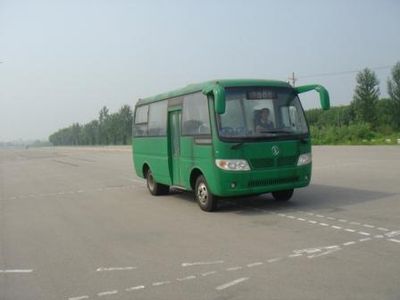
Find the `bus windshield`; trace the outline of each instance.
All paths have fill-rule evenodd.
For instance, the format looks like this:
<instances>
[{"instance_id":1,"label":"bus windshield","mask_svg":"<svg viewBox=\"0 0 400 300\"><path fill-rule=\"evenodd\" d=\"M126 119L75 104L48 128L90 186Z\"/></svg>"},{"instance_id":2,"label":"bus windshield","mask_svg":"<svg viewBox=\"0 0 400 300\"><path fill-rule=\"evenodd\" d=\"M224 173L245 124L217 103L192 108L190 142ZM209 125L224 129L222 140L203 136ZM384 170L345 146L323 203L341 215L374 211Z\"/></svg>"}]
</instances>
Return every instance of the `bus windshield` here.
<instances>
[{"instance_id":1,"label":"bus windshield","mask_svg":"<svg viewBox=\"0 0 400 300\"><path fill-rule=\"evenodd\" d=\"M236 140L263 139L288 138L295 136L303 136L308 134L308 128L300 101L298 97L291 88L271 87L232 87L225 90L226 109L224 114L218 115L218 131L221 138Z\"/></svg>"}]
</instances>

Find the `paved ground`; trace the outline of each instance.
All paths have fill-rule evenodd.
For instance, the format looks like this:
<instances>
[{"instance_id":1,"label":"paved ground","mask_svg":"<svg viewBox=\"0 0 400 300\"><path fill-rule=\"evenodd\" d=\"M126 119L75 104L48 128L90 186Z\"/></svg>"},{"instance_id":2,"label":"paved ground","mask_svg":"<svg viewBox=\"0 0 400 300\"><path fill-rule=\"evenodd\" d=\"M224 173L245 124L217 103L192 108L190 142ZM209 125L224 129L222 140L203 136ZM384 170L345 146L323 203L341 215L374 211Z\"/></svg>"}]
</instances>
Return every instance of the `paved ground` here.
<instances>
[{"instance_id":1,"label":"paved ground","mask_svg":"<svg viewBox=\"0 0 400 300\"><path fill-rule=\"evenodd\" d=\"M153 197L149 195L142 180L133 175L131 156L128 148L95 149L59 149L0 150L0 299L218 299L400 299L400 147L315 147L313 180L310 187L296 191L295 196L290 203L275 203L269 195L224 202L218 213L203 213L188 193L177 193L163 197Z\"/></svg>"}]
</instances>

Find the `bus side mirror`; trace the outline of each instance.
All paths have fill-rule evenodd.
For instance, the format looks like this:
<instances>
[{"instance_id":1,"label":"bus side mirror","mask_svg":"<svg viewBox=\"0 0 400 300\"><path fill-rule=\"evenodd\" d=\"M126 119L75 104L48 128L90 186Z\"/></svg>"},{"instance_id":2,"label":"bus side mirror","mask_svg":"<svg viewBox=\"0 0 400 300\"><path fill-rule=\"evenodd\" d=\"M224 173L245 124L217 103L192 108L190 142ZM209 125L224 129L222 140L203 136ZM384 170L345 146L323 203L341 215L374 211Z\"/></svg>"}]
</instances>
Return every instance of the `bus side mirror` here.
<instances>
[{"instance_id":1,"label":"bus side mirror","mask_svg":"<svg viewBox=\"0 0 400 300\"><path fill-rule=\"evenodd\" d=\"M330 107L330 100L328 91L322 86L320 85L306 85L304 86L296 87L295 89L298 94L314 90L318 92L320 97L320 103L323 110L328 110Z\"/></svg>"},{"instance_id":2,"label":"bus side mirror","mask_svg":"<svg viewBox=\"0 0 400 300\"><path fill-rule=\"evenodd\" d=\"M212 92L214 96L214 107L215 111L217 114L221 114L225 113L225 89L222 87L218 85L214 85L212 88L210 87L203 90L203 94L205 94L207 95L211 93Z\"/></svg>"}]
</instances>

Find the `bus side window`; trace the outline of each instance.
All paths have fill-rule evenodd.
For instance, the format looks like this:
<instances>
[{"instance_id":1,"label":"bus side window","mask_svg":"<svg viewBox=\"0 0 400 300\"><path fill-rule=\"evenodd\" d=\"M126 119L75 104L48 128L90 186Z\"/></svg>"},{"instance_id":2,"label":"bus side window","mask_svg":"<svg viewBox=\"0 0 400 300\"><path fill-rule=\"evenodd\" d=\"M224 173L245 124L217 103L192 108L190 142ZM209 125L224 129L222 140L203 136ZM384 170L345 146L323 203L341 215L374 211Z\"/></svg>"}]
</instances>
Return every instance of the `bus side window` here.
<instances>
[{"instance_id":1,"label":"bus side window","mask_svg":"<svg viewBox=\"0 0 400 300\"><path fill-rule=\"evenodd\" d=\"M150 104L149 114L148 129L148 135L151 136L165 136L167 131L167 106L168 102L166 101L159 101L161 102L157 102Z\"/></svg>"},{"instance_id":2,"label":"bus side window","mask_svg":"<svg viewBox=\"0 0 400 300\"><path fill-rule=\"evenodd\" d=\"M210 125L209 113L208 108L208 98L201 93L195 93L184 96L183 102L182 125L182 135L200 135L211 134Z\"/></svg>"},{"instance_id":3,"label":"bus side window","mask_svg":"<svg viewBox=\"0 0 400 300\"><path fill-rule=\"evenodd\" d=\"M298 124L297 116L298 116L297 108L293 106L290 106L289 109L290 122L290 126L293 128L296 128L296 124Z\"/></svg>"},{"instance_id":4,"label":"bus side window","mask_svg":"<svg viewBox=\"0 0 400 300\"><path fill-rule=\"evenodd\" d=\"M298 115L297 108L294 106L283 106L281 107L280 108L281 112L281 116L282 122L283 127L287 127L296 128L297 120L297 113Z\"/></svg>"},{"instance_id":5,"label":"bus side window","mask_svg":"<svg viewBox=\"0 0 400 300\"><path fill-rule=\"evenodd\" d=\"M139 137L143 136L147 136L148 132L148 109L149 109L148 105L144 105L146 106L141 106L136 108L135 114L135 118L133 131L134 135Z\"/></svg>"}]
</instances>

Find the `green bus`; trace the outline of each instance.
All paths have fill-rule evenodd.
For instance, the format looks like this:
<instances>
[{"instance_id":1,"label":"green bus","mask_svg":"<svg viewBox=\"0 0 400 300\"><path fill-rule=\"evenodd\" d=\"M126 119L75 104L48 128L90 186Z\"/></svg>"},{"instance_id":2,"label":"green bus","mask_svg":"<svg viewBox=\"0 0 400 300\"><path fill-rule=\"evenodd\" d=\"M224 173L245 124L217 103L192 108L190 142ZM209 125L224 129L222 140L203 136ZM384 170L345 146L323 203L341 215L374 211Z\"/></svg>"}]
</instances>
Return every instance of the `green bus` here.
<instances>
[{"instance_id":1,"label":"green bus","mask_svg":"<svg viewBox=\"0 0 400 300\"><path fill-rule=\"evenodd\" d=\"M309 127L298 94L313 90L319 92L321 107L325 110L330 108L329 95L326 89L319 85L310 85L294 87L283 81L265 80L237 79L212 81L190 85L181 89L139 100L135 106L132 143L134 167L137 175L146 179L148 188L151 194L160 195L168 193L171 186L186 190L194 191L195 198L202 210L211 211L216 209L218 198L227 197L271 193L276 200L285 201L290 199L295 188L309 186L311 175L311 145Z\"/></svg>"}]
</instances>

